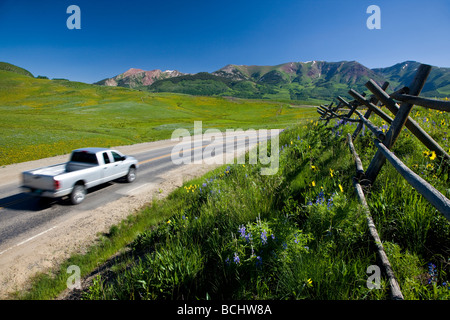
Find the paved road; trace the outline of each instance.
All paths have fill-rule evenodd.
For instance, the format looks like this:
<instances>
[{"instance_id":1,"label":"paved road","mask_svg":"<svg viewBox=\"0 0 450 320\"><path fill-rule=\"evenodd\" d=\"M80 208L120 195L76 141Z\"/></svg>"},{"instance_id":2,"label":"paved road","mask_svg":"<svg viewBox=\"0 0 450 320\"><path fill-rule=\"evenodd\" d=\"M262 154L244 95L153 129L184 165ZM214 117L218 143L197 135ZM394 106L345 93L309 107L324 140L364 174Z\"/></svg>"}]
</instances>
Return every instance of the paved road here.
<instances>
[{"instance_id":1,"label":"paved road","mask_svg":"<svg viewBox=\"0 0 450 320\"><path fill-rule=\"evenodd\" d=\"M149 184L159 184L159 175L179 167L172 161L171 154L174 142L165 146L131 155L138 159L140 166L138 172L138 177L135 182L130 184L118 181L108 183L90 190L84 202L76 206L70 205L68 201L41 199L22 192L18 182L0 185L0 258L3 253L18 245L23 245L30 240L49 230L49 226L54 225L78 213L99 208L103 205L125 196L132 195ZM235 144L235 151L242 152L254 139L250 141L243 136L238 135ZM195 150L204 149L210 143L206 141L201 145L189 145L188 149ZM195 152L192 150L192 159L194 159Z\"/></svg>"}]
</instances>

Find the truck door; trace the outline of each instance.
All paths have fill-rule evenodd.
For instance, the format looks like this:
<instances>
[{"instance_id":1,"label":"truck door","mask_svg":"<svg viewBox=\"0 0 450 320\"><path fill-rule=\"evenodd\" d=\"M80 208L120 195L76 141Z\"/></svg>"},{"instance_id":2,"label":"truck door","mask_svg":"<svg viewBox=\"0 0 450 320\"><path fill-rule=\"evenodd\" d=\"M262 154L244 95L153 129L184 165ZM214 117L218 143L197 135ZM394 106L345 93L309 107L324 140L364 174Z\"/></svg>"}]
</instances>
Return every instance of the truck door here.
<instances>
[{"instance_id":1,"label":"truck door","mask_svg":"<svg viewBox=\"0 0 450 320\"><path fill-rule=\"evenodd\" d=\"M103 181L104 183L114 179L115 171L114 163L112 163L109 153L109 152L106 151L102 153L102 155L104 163L102 173L103 171Z\"/></svg>"},{"instance_id":2,"label":"truck door","mask_svg":"<svg viewBox=\"0 0 450 320\"><path fill-rule=\"evenodd\" d=\"M121 177L125 176L128 172L128 168L124 165L123 160L124 162L124 157L116 152L115 151L111 151L111 154L113 158L117 176L118 174L118 178Z\"/></svg>"}]
</instances>

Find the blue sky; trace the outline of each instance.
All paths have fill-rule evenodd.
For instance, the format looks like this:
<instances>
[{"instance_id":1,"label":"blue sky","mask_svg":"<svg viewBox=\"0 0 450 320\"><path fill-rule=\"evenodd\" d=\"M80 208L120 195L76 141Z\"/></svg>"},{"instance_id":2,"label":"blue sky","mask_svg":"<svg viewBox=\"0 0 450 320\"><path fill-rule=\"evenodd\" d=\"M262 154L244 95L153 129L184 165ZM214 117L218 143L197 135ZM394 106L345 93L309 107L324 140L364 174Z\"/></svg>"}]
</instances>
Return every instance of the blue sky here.
<instances>
[{"instance_id":1,"label":"blue sky","mask_svg":"<svg viewBox=\"0 0 450 320\"><path fill-rule=\"evenodd\" d=\"M332 61L355 60L371 68L389 66L409 59L442 67L450 67L450 0L409 1L403 0L308 0L242 0L238 1L198 0L132 0L124 1L46 0L38 1L0 0L0 60L18 65L32 72L35 76L44 75L50 78L63 78L90 83L122 73L132 67L148 70L159 69L175 69L182 72L193 73L204 71L212 72L228 64L275 65L287 62L319 60ZM366 26L366 21L370 15L366 13L367 7L373 4L381 8L381 30L369 30ZM73 4L81 8L81 30L69 30L65 24L70 15L66 13L67 7Z\"/></svg>"}]
</instances>

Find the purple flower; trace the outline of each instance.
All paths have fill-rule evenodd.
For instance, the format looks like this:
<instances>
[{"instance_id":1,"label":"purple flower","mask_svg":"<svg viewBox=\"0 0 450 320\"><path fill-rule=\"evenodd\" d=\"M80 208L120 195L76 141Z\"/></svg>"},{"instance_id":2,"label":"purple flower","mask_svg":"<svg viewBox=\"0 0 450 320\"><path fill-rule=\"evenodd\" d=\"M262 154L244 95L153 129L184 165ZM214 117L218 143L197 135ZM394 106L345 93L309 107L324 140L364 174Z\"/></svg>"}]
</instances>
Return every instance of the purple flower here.
<instances>
[{"instance_id":1,"label":"purple flower","mask_svg":"<svg viewBox=\"0 0 450 320\"><path fill-rule=\"evenodd\" d=\"M268 231L264 230L263 231L261 234L261 240L263 245L267 244L267 232Z\"/></svg>"},{"instance_id":2,"label":"purple flower","mask_svg":"<svg viewBox=\"0 0 450 320\"><path fill-rule=\"evenodd\" d=\"M241 237L245 237L245 235L246 229L244 225L242 225L239 229L240 235Z\"/></svg>"},{"instance_id":3,"label":"purple flower","mask_svg":"<svg viewBox=\"0 0 450 320\"><path fill-rule=\"evenodd\" d=\"M234 259L233 259L236 264L239 264L240 262L239 255L238 257L237 253L234 254Z\"/></svg>"}]
</instances>

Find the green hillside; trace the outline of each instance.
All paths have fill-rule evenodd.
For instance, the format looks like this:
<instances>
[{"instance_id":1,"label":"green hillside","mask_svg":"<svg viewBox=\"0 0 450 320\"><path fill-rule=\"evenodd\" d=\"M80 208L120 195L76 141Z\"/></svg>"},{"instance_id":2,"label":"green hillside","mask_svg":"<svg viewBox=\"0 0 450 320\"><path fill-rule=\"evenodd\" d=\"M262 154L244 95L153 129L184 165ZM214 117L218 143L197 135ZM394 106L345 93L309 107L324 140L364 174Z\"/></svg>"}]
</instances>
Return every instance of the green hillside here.
<instances>
[{"instance_id":1,"label":"green hillside","mask_svg":"<svg viewBox=\"0 0 450 320\"><path fill-rule=\"evenodd\" d=\"M111 146L124 145L170 138L173 131L177 128L193 129L194 121L202 120L204 129L211 128L225 129L230 128L283 128L305 117L315 116L314 108L293 107L286 103L274 101L257 101L216 97L193 96L180 94L143 92L120 87L107 87L63 80L38 79L8 71L0 71L0 152L0 165L14 163L67 153L76 148L88 146Z\"/></svg>"},{"instance_id":2,"label":"green hillside","mask_svg":"<svg viewBox=\"0 0 450 320\"><path fill-rule=\"evenodd\" d=\"M9 63L4 62L0 62L0 70L7 71L26 76L33 77L32 73L27 70Z\"/></svg>"}]
</instances>

